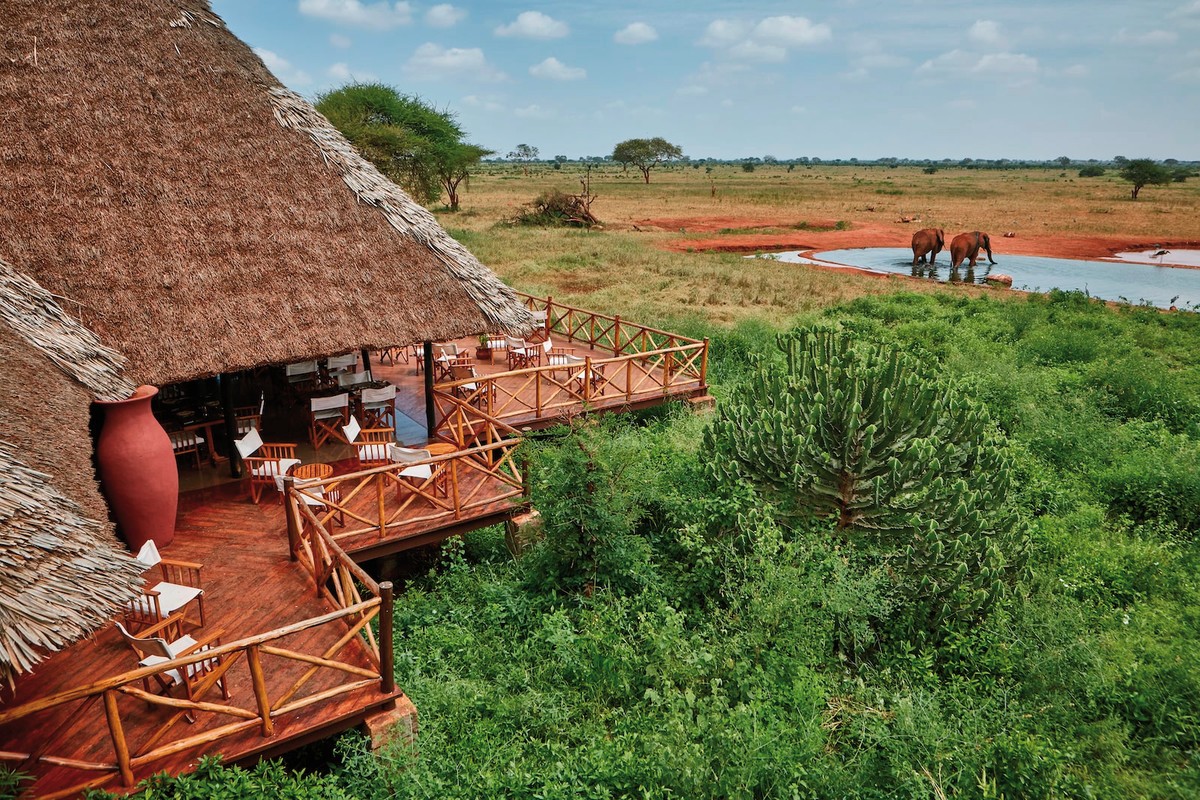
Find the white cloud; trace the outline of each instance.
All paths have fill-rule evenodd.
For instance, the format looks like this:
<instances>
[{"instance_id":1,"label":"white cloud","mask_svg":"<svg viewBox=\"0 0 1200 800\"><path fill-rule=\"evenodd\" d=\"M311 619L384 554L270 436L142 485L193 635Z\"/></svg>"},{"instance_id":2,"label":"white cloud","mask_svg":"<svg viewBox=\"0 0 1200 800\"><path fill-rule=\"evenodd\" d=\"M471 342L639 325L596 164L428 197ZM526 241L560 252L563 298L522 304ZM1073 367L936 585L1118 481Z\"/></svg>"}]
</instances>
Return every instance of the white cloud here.
<instances>
[{"instance_id":1,"label":"white cloud","mask_svg":"<svg viewBox=\"0 0 1200 800\"><path fill-rule=\"evenodd\" d=\"M804 114L807 110L805 106L799 105L793 105L790 109L791 113L796 114Z\"/></svg>"},{"instance_id":2,"label":"white cloud","mask_svg":"<svg viewBox=\"0 0 1200 800\"><path fill-rule=\"evenodd\" d=\"M487 81L499 81L506 77L487 61L481 48L445 48L433 43L426 43L419 46L403 67L405 73L416 74L430 78L439 78L445 76L465 76Z\"/></svg>"},{"instance_id":3,"label":"white cloud","mask_svg":"<svg viewBox=\"0 0 1200 800\"><path fill-rule=\"evenodd\" d=\"M272 51L261 47L254 47L254 51L274 75L284 84L290 86L306 85L312 82L310 76L302 70L296 68L288 61Z\"/></svg>"},{"instance_id":4,"label":"white cloud","mask_svg":"<svg viewBox=\"0 0 1200 800\"><path fill-rule=\"evenodd\" d=\"M582 68L569 67L554 57L549 57L539 63L529 68L529 72L532 76L544 79L563 81L579 80L586 77L586 70Z\"/></svg>"},{"instance_id":5,"label":"white cloud","mask_svg":"<svg viewBox=\"0 0 1200 800\"><path fill-rule=\"evenodd\" d=\"M757 40L788 46L804 46L818 44L832 39L832 29L826 24L815 24L805 17L777 16L764 19L755 26L753 36Z\"/></svg>"},{"instance_id":6,"label":"white cloud","mask_svg":"<svg viewBox=\"0 0 1200 800\"><path fill-rule=\"evenodd\" d=\"M566 23L556 20L543 13L535 11L526 11L519 14L515 21L506 25L498 26L494 32L497 36L536 39L548 39L561 38L568 35L569 29Z\"/></svg>"},{"instance_id":7,"label":"white cloud","mask_svg":"<svg viewBox=\"0 0 1200 800\"><path fill-rule=\"evenodd\" d=\"M506 106L494 98L485 96L483 97L476 95L468 95L462 98L462 103L467 106L471 107L480 108L489 111L502 111Z\"/></svg>"},{"instance_id":8,"label":"white cloud","mask_svg":"<svg viewBox=\"0 0 1200 800\"><path fill-rule=\"evenodd\" d=\"M832 29L824 23L815 24L805 17L778 16L765 18L754 24L739 20L718 19L710 22L698 44L719 50L731 58L749 61L777 63L786 60L789 48L816 45L832 39Z\"/></svg>"},{"instance_id":9,"label":"white cloud","mask_svg":"<svg viewBox=\"0 0 1200 800\"><path fill-rule=\"evenodd\" d=\"M702 96L708 94L709 90L707 87L695 84L691 84L680 87L676 92L677 95L685 97L692 96Z\"/></svg>"},{"instance_id":10,"label":"white cloud","mask_svg":"<svg viewBox=\"0 0 1200 800\"><path fill-rule=\"evenodd\" d=\"M437 28L447 28L452 27L466 18L469 13L464 9L459 8L447 3L442 3L431 7L425 14L424 20L427 25Z\"/></svg>"},{"instance_id":11,"label":"white cloud","mask_svg":"<svg viewBox=\"0 0 1200 800\"><path fill-rule=\"evenodd\" d=\"M412 8L409 2L384 2L364 3L359 0L299 0L299 12L304 15L332 21L338 23L373 28L388 29L412 23Z\"/></svg>"},{"instance_id":12,"label":"white cloud","mask_svg":"<svg viewBox=\"0 0 1200 800\"><path fill-rule=\"evenodd\" d=\"M1176 42L1178 38L1177 34L1171 31L1155 30L1139 34L1130 33L1127 29L1121 29L1115 38L1118 43L1142 46L1159 46L1172 44Z\"/></svg>"},{"instance_id":13,"label":"white cloud","mask_svg":"<svg viewBox=\"0 0 1200 800\"><path fill-rule=\"evenodd\" d=\"M1200 0L1193 0L1191 2L1179 7L1170 13L1170 17L1200 16Z\"/></svg>"},{"instance_id":14,"label":"white cloud","mask_svg":"<svg viewBox=\"0 0 1200 800\"><path fill-rule=\"evenodd\" d=\"M329 38L330 43L333 47L341 49L347 49L352 46L352 40L348 37L342 34L336 33L332 33Z\"/></svg>"},{"instance_id":15,"label":"white cloud","mask_svg":"<svg viewBox=\"0 0 1200 800\"><path fill-rule=\"evenodd\" d=\"M642 22L633 22L614 34L613 41L619 44L632 45L644 44L654 41L659 38L656 30L651 26Z\"/></svg>"},{"instance_id":16,"label":"white cloud","mask_svg":"<svg viewBox=\"0 0 1200 800\"><path fill-rule=\"evenodd\" d=\"M917 75L936 78L949 77L959 77L970 74L986 77L1004 78L1010 84L1025 84L1040 72L1040 67L1036 58L1024 54L1004 53L995 53L979 55L955 49L923 63L915 70Z\"/></svg>"},{"instance_id":17,"label":"white cloud","mask_svg":"<svg viewBox=\"0 0 1200 800\"><path fill-rule=\"evenodd\" d=\"M988 20L979 20L972 25L968 32L968 38L978 43L991 46L1002 47L1005 43L1000 31L1000 26L996 22Z\"/></svg>"},{"instance_id":18,"label":"white cloud","mask_svg":"<svg viewBox=\"0 0 1200 800\"><path fill-rule=\"evenodd\" d=\"M741 60L771 63L780 63L786 60L787 54L786 48L777 45L761 43L752 39L748 39L738 43L727 49L727 53L731 56Z\"/></svg>"},{"instance_id":19,"label":"white cloud","mask_svg":"<svg viewBox=\"0 0 1200 800\"><path fill-rule=\"evenodd\" d=\"M972 70L978 73L988 73L1008 75L1031 75L1037 73L1039 68L1037 59L1024 54L1000 53L996 54L987 54L981 57Z\"/></svg>"},{"instance_id":20,"label":"white cloud","mask_svg":"<svg viewBox=\"0 0 1200 800\"><path fill-rule=\"evenodd\" d=\"M531 105L516 109L512 113L519 118L536 119L545 119L553 116L552 113L536 104Z\"/></svg>"},{"instance_id":21,"label":"white cloud","mask_svg":"<svg viewBox=\"0 0 1200 800\"><path fill-rule=\"evenodd\" d=\"M352 71L345 62L336 62L328 68L327 73L331 78L343 82L369 82L378 80L378 76L368 72Z\"/></svg>"},{"instance_id":22,"label":"white cloud","mask_svg":"<svg viewBox=\"0 0 1200 800\"><path fill-rule=\"evenodd\" d=\"M1063 76L1071 78L1083 78L1088 76L1090 71L1087 66L1080 64L1076 64L1069 66L1062 71Z\"/></svg>"},{"instance_id":23,"label":"white cloud","mask_svg":"<svg viewBox=\"0 0 1200 800\"><path fill-rule=\"evenodd\" d=\"M852 61L853 70L843 75L848 79L859 80L869 77L876 70L895 70L908 66L911 62L907 58L880 52L867 52Z\"/></svg>"},{"instance_id":24,"label":"white cloud","mask_svg":"<svg viewBox=\"0 0 1200 800\"><path fill-rule=\"evenodd\" d=\"M738 21L719 19L709 23L702 38L700 39L699 44L712 47L720 48L730 46L742 39L749 33L749 25Z\"/></svg>"}]
</instances>

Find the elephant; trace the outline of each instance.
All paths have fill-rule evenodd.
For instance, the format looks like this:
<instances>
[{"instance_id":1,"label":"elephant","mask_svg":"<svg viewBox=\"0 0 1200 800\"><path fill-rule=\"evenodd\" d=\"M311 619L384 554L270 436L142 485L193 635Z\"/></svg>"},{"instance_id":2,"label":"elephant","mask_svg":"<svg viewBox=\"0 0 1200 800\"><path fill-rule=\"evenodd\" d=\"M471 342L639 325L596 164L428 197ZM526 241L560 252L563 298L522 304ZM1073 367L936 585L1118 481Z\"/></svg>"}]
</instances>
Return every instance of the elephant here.
<instances>
[{"instance_id":1,"label":"elephant","mask_svg":"<svg viewBox=\"0 0 1200 800\"><path fill-rule=\"evenodd\" d=\"M929 265L934 265L937 254L945 247L945 239L943 229L926 228L913 233L912 242L913 258L912 265L925 264L926 254L929 254Z\"/></svg>"},{"instance_id":2,"label":"elephant","mask_svg":"<svg viewBox=\"0 0 1200 800\"><path fill-rule=\"evenodd\" d=\"M969 259L969 266L974 267L981 247L986 251L990 265L994 263L989 234L978 231L958 234L951 242L950 249L952 264L952 269L957 269L962 262Z\"/></svg>"}]
</instances>

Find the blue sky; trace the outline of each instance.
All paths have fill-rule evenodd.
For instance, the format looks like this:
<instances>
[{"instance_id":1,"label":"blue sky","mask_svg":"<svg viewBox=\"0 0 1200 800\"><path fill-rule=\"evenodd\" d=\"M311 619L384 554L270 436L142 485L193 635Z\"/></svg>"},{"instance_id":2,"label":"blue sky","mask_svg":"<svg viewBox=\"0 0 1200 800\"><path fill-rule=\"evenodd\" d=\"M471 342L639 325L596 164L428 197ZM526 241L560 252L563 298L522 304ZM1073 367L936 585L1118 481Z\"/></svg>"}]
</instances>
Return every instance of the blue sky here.
<instances>
[{"instance_id":1,"label":"blue sky","mask_svg":"<svg viewBox=\"0 0 1200 800\"><path fill-rule=\"evenodd\" d=\"M692 157L949 158L1159 158L1200 159L1200 0L1049 0L994 3L965 0L829 0L825 2L698 0L674 3L603 0L540 2L377 2L373 0L210 0L235 34L252 46L281 81L307 98L355 80L383 82L455 113L471 141L505 154L522 142L538 147L542 158L605 155L626 138L663 136Z\"/></svg>"}]
</instances>

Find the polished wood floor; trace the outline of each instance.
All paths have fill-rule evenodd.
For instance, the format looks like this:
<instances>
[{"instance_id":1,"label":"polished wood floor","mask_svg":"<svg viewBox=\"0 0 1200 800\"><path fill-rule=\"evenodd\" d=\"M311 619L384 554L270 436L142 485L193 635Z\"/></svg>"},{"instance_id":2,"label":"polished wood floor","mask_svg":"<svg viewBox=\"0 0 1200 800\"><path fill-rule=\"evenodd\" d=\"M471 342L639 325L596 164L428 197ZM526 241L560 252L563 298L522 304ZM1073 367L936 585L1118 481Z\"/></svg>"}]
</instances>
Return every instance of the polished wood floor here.
<instances>
[{"instance_id":1,"label":"polished wood floor","mask_svg":"<svg viewBox=\"0 0 1200 800\"><path fill-rule=\"evenodd\" d=\"M197 637L220 630L223 644L285 626L335 610L316 591L313 578L289 558L282 506L253 504L238 496L238 486L223 486L182 495L175 541L163 551L165 557L202 563L207 625L194 633ZM255 727L214 745L186 750L135 771L138 780L163 769L173 773L189 771L204 753L219 752L231 762L265 751L277 752L320 733L348 727L392 701L411 706L398 689L388 696L376 684L325 700L276 718L274 736L265 739ZM39 751L60 758L114 762L114 752L102 701L76 701L0 727L0 750L20 752ZM5 690L0 711L136 668L137 657L111 624L41 663L33 674L18 679L14 691ZM9 765L36 776L33 792L38 796L50 795L89 781L116 792L122 789L119 776L62 767ZM134 756L171 712L132 697L117 695L121 721ZM290 635L275 645L319 656L347 632L346 624L339 620ZM309 665L265 654L262 658L269 696L275 698L292 686ZM232 706L255 708L249 669L243 656L227 673ZM180 739L236 721L229 716L201 712L193 725L181 720L163 740ZM312 697L332 687L353 682L358 677L324 667L300 691L299 697ZM344 663L370 668L371 656L356 638L337 657ZM205 699L224 702L215 688Z\"/></svg>"}]
</instances>

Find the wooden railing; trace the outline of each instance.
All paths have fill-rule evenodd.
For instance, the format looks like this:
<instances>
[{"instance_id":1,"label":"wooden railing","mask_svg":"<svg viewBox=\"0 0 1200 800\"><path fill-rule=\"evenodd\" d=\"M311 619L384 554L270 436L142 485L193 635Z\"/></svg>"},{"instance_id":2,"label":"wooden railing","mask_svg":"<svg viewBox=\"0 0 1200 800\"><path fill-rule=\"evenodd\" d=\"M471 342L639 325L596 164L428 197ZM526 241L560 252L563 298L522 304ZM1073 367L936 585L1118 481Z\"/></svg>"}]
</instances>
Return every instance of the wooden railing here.
<instances>
[{"instance_id":1,"label":"wooden railing","mask_svg":"<svg viewBox=\"0 0 1200 800\"><path fill-rule=\"evenodd\" d=\"M592 349L606 350L617 356L632 354L647 354L679 348L691 350L693 346L702 346L705 356L697 361L690 376L706 386L707 340L698 340L623 320L618 316L609 316L557 303L551 298L542 298L518 292L526 307L532 311L546 312L546 332L561 339L587 344Z\"/></svg>"},{"instance_id":2,"label":"wooden railing","mask_svg":"<svg viewBox=\"0 0 1200 800\"><path fill-rule=\"evenodd\" d=\"M390 582L376 583L342 552L335 542L318 532L304 544L301 560L313 578L315 590L331 601L334 611L226 644L218 644L166 662L121 673L0 712L0 726L19 722L31 732L53 724L56 713L63 721L20 751L0 751L0 761L17 771L35 774L41 767L79 770L82 780L51 792L39 791L36 782L32 791L40 797L65 797L108 783L116 773L125 787L134 785L134 770L154 771L157 763L184 751L203 746L210 752L222 742L251 729L271 738L277 718L364 688L376 687L386 696L394 693L392 634L393 589ZM171 670L184 670L200 661L216 666L193 687L192 699L154 694L142 688L143 681ZM111 761L73 755L81 719L102 714L113 754ZM323 626L337 628L331 644L317 654L284 647L286 638ZM252 692L233 692L233 700L211 700L218 682L232 679L236 664L246 663ZM342 682L304 695L301 690L322 670L343 676ZM146 712L131 714L118 703L122 697L130 697L165 711L160 717L148 719ZM369 667L338 659L350 643L357 640L365 647ZM199 721L225 717L233 720L187 735L188 727L176 727L184 717ZM286 667L297 664L305 667L297 679L283 678ZM378 634L369 624L378 618Z\"/></svg>"},{"instance_id":3,"label":"wooden railing","mask_svg":"<svg viewBox=\"0 0 1200 800\"><path fill-rule=\"evenodd\" d=\"M590 349L612 351L613 357L585 357L568 364L556 363L439 383L435 388L435 400L442 419L447 404L454 400L477 408L480 413L497 421L560 418L591 408L626 405L651 399L706 391L708 341L693 339L556 303L551 299L521 295L529 309L547 312L546 332L558 342L584 344Z\"/></svg>"},{"instance_id":4,"label":"wooden railing","mask_svg":"<svg viewBox=\"0 0 1200 800\"><path fill-rule=\"evenodd\" d=\"M293 551L302 554L302 559L321 565L325 557L322 547L352 540L356 550L366 542L380 541L470 517L476 510L525 494L524 480L512 453L519 443L518 431L462 401L448 396L438 397L442 421L438 431L440 438L459 449L419 461L384 465L305 484L302 488L290 486L288 500ZM412 478L400 473L428 465L430 477ZM319 567L318 573L333 575L329 567Z\"/></svg>"}]
</instances>

